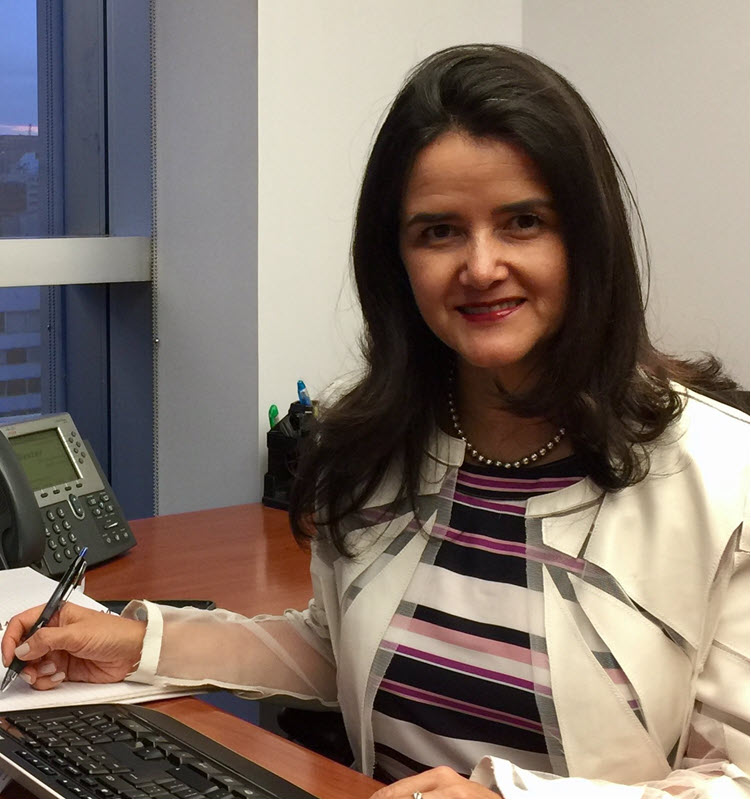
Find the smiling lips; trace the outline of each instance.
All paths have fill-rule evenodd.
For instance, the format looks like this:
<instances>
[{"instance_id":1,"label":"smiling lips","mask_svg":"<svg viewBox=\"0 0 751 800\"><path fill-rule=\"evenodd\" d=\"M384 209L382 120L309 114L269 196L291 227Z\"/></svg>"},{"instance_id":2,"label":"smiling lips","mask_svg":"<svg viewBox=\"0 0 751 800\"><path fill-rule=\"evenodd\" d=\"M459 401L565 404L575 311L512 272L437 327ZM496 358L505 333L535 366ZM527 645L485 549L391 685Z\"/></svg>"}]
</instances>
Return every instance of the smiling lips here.
<instances>
[{"instance_id":1,"label":"smiling lips","mask_svg":"<svg viewBox=\"0 0 751 800\"><path fill-rule=\"evenodd\" d=\"M489 303L481 303L458 306L457 309L468 322L480 322L497 321L505 318L511 314L516 310L525 302L523 298L515 298L511 299Z\"/></svg>"}]
</instances>

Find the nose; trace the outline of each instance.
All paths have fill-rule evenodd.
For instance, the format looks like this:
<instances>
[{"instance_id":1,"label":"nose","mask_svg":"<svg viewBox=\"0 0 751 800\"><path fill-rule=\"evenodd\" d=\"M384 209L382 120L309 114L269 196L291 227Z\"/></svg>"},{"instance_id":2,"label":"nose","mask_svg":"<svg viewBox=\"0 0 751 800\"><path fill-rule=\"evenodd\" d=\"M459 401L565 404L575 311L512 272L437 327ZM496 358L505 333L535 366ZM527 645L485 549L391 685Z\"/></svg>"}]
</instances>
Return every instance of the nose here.
<instances>
[{"instance_id":1,"label":"nose","mask_svg":"<svg viewBox=\"0 0 751 800\"><path fill-rule=\"evenodd\" d=\"M465 286L481 290L487 289L496 282L504 280L508 275L509 270L506 249L503 243L496 237L489 234L479 234L468 239L465 251L465 258L460 275L460 282Z\"/></svg>"}]
</instances>

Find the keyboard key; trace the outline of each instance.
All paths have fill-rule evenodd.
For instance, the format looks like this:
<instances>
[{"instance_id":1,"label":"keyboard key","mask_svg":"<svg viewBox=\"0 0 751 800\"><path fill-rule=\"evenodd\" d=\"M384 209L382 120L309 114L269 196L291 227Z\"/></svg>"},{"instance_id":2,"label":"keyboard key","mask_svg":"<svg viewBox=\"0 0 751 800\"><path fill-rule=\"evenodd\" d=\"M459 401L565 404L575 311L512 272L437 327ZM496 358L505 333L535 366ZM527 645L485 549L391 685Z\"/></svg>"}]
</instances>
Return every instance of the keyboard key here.
<instances>
[{"instance_id":1,"label":"keyboard key","mask_svg":"<svg viewBox=\"0 0 751 800\"><path fill-rule=\"evenodd\" d=\"M57 779L57 783L62 786L68 791L72 792L76 796L84 796L84 791L75 783L71 780L61 777Z\"/></svg>"},{"instance_id":2,"label":"keyboard key","mask_svg":"<svg viewBox=\"0 0 751 800\"><path fill-rule=\"evenodd\" d=\"M183 750L174 750L168 754L168 758L173 764L180 765L194 762L197 760L193 753Z\"/></svg>"},{"instance_id":3,"label":"keyboard key","mask_svg":"<svg viewBox=\"0 0 751 800\"><path fill-rule=\"evenodd\" d=\"M129 719L121 720L119 724L134 734L139 738L146 734L155 734L155 732L150 728L135 720Z\"/></svg>"},{"instance_id":4,"label":"keyboard key","mask_svg":"<svg viewBox=\"0 0 751 800\"><path fill-rule=\"evenodd\" d=\"M168 743L168 739L164 736L160 734L154 733L155 734L144 735L142 738L144 742L152 746L157 746L161 744Z\"/></svg>"},{"instance_id":5,"label":"keyboard key","mask_svg":"<svg viewBox=\"0 0 751 800\"><path fill-rule=\"evenodd\" d=\"M107 768L110 773L115 774L124 774L132 771L131 767L119 762L107 755L101 762L103 766Z\"/></svg>"},{"instance_id":6,"label":"keyboard key","mask_svg":"<svg viewBox=\"0 0 751 800\"><path fill-rule=\"evenodd\" d=\"M139 785L138 787L141 791L145 793L148 798L157 797L161 793L168 795L169 793L162 789L156 784L152 782L146 782Z\"/></svg>"},{"instance_id":7,"label":"keyboard key","mask_svg":"<svg viewBox=\"0 0 751 800\"><path fill-rule=\"evenodd\" d=\"M86 713L82 715L82 719L87 720L88 724L94 726L98 723L104 722L108 722L101 714L97 713Z\"/></svg>"},{"instance_id":8,"label":"keyboard key","mask_svg":"<svg viewBox=\"0 0 751 800\"><path fill-rule=\"evenodd\" d=\"M80 752L85 755L95 760L100 761L107 758L108 754L104 752L99 748L97 748L91 745L84 745L79 747Z\"/></svg>"},{"instance_id":9,"label":"keyboard key","mask_svg":"<svg viewBox=\"0 0 751 800\"><path fill-rule=\"evenodd\" d=\"M154 781L154 776L152 775L139 774L134 772L126 774L125 772L122 776L123 779L132 785L140 788L146 791L146 787L151 786L155 786Z\"/></svg>"},{"instance_id":10,"label":"keyboard key","mask_svg":"<svg viewBox=\"0 0 751 800\"><path fill-rule=\"evenodd\" d=\"M23 729L28 724L34 723L38 722L38 716L25 711L21 712L12 712L3 714L3 717L10 723L16 727Z\"/></svg>"},{"instance_id":11,"label":"keyboard key","mask_svg":"<svg viewBox=\"0 0 751 800\"><path fill-rule=\"evenodd\" d=\"M17 722L15 723L17 727L27 733L36 735L41 732L46 732L46 728L45 728L40 724L32 721L22 722L24 723Z\"/></svg>"},{"instance_id":12,"label":"keyboard key","mask_svg":"<svg viewBox=\"0 0 751 800\"><path fill-rule=\"evenodd\" d=\"M144 792L122 778L116 775L105 775L98 779L101 785L113 791L116 795L120 795L128 798L133 797L144 797L148 796Z\"/></svg>"},{"instance_id":13,"label":"keyboard key","mask_svg":"<svg viewBox=\"0 0 751 800\"><path fill-rule=\"evenodd\" d=\"M136 756L146 761L162 760L164 757L159 749L152 747L143 747L145 748L140 748L133 751Z\"/></svg>"},{"instance_id":14,"label":"keyboard key","mask_svg":"<svg viewBox=\"0 0 751 800\"><path fill-rule=\"evenodd\" d=\"M203 796L199 792L187 786L183 786L185 787L171 789L171 794L179 798L191 798Z\"/></svg>"},{"instance_id":15,"label":"keyboard key","mask_svg":"<svg viewBox=\"0 0 751 800\"><path fill-rule=\"evenodd\" d=\"M109 770L99 761L90 759L80 763L79 767L89 775L99 775L108 774Z\"/></svg>"},{"instance_id":16,"label":"keyboard key","mask_svg":"<svg viewBox=\"0 0 751 800\"><path fill-rule=\"evenodd\" d=\"M223 770L210 762L204 760L200 760L193 763L192 767L202 775L209 778L222 774Z\"/></svg>"},{"instance_id":17,"label":"keyboard key","mask_svg":"<svg viewBox=\"0 0 751 800\"><path fill-rule=\"evenodd\" d=\"M19 755L25 760L35 766L42 763L36 756L27 751L18 751L18 755Z\"/></svg>"},{"instance_id":18,"label":"keyboard key","mask_svg":"<svg viewBox=\"0 0 751 800\"><path fill-rule=\"evenodd\" d=\"M240 780L230 775L224 774L213 777L215 782L227 789L233 791L242 787L243 785Z\"/></svg>"},{"instance_id":19,"label":"keyboard key","mask_svg":"<svg viewBox=\"0 0 751 800\"><path fill-rule=\"evenodd\" d=\"M66 744L63 740L58 737L51 734L42 733L37 736L38 740L47 746L52 748L66 746Z\"/></svg>"},{"instance_id":20,"label":"keyboard key","mask_svg":"<svg viewBox=\"0 0 751 800\"><path fill-rule=\"evenodd\" d=\"M212 787L212 783L195 770L190 765L184 765L179 767L169 770L169 774L182 783L195 790L201 794ZM169 791L176 793L172 787ZM188 795L177 795L182 797Z\"/></svg>"},{"instance_id":21,"label":"keyboard key","mask_svg":"<svg viewBox=\"0 0 751 800\"><path fill-rule=\"evenodd\" d=\"M165 776L154 779L154 783L166 789L170 787L178 784L178 782L175 778L170 775L165 775Z\"/></svg>"},{"instance_id":22,"label":"keyboard key","mask_svg":"<svg viewBox=\"0 0 751 800\"><path fill-rule=\"evenodd\" d=\"M122 732L122 727L109 721L105 723L100 725L94 726L100 733L112 736Z\"/></svg>"}]
</instances>

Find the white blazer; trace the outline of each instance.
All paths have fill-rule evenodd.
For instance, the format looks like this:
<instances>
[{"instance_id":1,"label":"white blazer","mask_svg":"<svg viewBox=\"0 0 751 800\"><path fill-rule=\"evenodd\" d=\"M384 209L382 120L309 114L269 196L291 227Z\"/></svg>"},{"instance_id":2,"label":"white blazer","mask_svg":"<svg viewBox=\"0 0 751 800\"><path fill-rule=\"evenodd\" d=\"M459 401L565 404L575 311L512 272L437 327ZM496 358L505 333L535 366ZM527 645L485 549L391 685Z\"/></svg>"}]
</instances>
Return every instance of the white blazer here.
<instances>
[{"instance_id":1,"label":"white blazer","mask_svg":"<svg viewBox=\"0 0 751 800\"><path fill-rule=\"evenodd\" d=\"M748 796L749 645L748 416L689 392L683 414L653 447L649 475L637 485L607 494L589 480L528 500L526 515L527 539L585 562L585 572L566 575L569 595L564 603L550 564L542 567L545 632L554 709L556 725L564 746L554 776L527 772L500 758L482 758L472 778L501 791L504 796L657 797L663 788L686 797ZM454 479L464 457L464 443L437 431L424 467L418 506L422 527L410 507L382 512L398 494L401 471L393 468L351 527L350 541L357 557L344 559L322 536L313 542L311 567L315 595L306 611L287 611L284 616L247 618L228 612L160 608L144 601L131 604L123 614L149 619L141 660L131 679L181 686L212 683L257 698L274 694L316 699L340 706L358 769L371 774L375 760L371 720L373 701L384 666L375 658L382 639L417 566L437 520L447 522L451 503L439 494ZM639 720L590 651L571 612L577 606L606 643L637 695L645 724Z\"/></svg>"},{"instance_id":2,"label":"white blazer","mask_svg":"<svg viewBox=\"0 0 751 800\"><path fill-rule=\"evenodd\" d=\"M717 744L716 758L721 750L741 771L728 767L731 778L748 770L749 653L748 632L748 524L748 416L700 396L691 394L681 417L652 452L650 474L640 484L607 494L589 480L528 501L527 527L538 525L545 545L594 565L592 581L570 575L579 605L634 686L646 721L645 728L592 655L549 573L544 569L544 614L552 691L569 775L630 785L661 780L684 764L692 724ZM415 519L410 511L351 533L360 556L352 560L339 556L325 541L316 545L312 565L316 599L305 621L330 639L336 664L339 702L360 770L371 772L375 761L370 720L374 693L370 670L381 640L419 562L440 508L425 522L424 535L413 534L397 553L380 558ZM420 495L436 495L464 459L464 443L438 432ZM494 779L507 798L534 776L493 759L476 770L476 779ZM384 506L397 495L399 476L394 470L367 505ZM603 572L613 580L610 586L596 585Z\"/></svg>"}]
</instances>

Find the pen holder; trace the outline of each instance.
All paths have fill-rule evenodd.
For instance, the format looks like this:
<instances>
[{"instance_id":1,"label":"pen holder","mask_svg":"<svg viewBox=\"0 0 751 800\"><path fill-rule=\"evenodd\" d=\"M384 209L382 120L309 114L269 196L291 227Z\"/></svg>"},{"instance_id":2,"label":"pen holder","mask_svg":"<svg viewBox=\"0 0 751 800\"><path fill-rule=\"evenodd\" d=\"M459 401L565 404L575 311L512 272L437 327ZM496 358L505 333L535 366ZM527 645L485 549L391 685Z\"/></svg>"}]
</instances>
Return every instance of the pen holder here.
<instances>
[{"instance_id":1,"label":"pen holder","mask_svg":"<svg viewBox=\"0 0 751 800\"><path fill-rule=\"evenodd\" d=\"M290 405L288 414L277 423L267 434L268 467L264 479L263 504L269 507L287 510L289 506L289 494L296 469L301 440L308 435L313 419L313 410L311 406L306 406L298 401Z\"/></svg>"}]
</instances>

